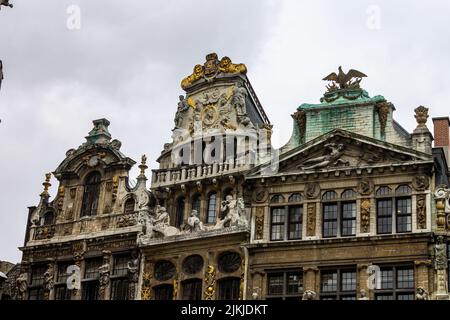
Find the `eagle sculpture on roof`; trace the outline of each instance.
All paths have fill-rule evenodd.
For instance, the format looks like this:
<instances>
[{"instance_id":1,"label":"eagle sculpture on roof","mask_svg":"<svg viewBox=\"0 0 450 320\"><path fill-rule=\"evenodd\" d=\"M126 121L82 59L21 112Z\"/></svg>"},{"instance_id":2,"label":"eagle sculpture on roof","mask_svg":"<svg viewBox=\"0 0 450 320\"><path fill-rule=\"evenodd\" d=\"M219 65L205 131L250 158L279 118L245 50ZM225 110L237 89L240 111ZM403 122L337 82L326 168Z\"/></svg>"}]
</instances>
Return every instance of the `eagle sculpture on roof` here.
<instances>
[{"instance_id":1,"label":"eagle sculpture on roof","mask_svg":"<svg viewBox=\"0 0 450 320\"><path fill-rule=\"evenodd\" d=\"M340 65L338 69L338 75L334 72L331 73L322 80L328 81L332 81L332 84L327 86L328 91L332 91L340 89L355 88L359 88L359 84L362 78L367 76L363 73L357 70L351 69L346 73L344 73ZM336 84L340 85L338 88Z\"/></svg>"}]
</instances>

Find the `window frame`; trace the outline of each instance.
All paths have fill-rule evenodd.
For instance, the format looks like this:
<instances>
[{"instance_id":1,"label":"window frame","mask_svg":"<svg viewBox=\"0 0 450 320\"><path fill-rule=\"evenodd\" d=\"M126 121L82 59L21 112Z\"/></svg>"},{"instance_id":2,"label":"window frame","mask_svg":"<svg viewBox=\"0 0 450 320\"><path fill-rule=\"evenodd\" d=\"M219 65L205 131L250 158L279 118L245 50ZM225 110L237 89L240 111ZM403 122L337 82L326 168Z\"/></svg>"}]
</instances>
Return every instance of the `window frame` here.
<instances>
[{"instance_id":1,"label":"window frame","mask_svg":"<svg viewBox=\"0 0 450 320\"><path fill-rule=\"evenodd\" d=\"M333 190L328 190L323 193L321 198L322 228L322 238L332 238L351 237L355 237L357 233L357 201L358 193L351 188L346 188L340 193ZM335 235L325 235L325 223L329 223L335 221L336 229ZM336 206L336 218L329 218L325 219L325 208L329 206ZM344 218L344 206L348 205L351 204L354 206L354 215L350 218ZM352 220L352 229L355 232L351 234L344 234L344 222ZM332 192L335 194L335 198L330 198L326 195ZM341 197L347 192L352 191L350 198L349 196Z\"/></svg>"},{"instance_id":2,"label":"window frame","mask_svg":"<svg viewBox=\"0 0 450 320\"><path fill-rule=\"evenodd\" d=\"M408 294L412 295L412 300L416 299L415 298L416 288L416 272L413 264L409 263L393 265L380 265L380 271L382 272L388 270L392 270L392 288L386 288L374 289L374 300L387 300L385 299L377 299L377 297L391 295L393 299L391 300L398 300L398 295L403 294L403 295ZM398 288L398 270L404 270L408 269L412 270L412 287L404 288Z\"/></svg>"},{"instance_id":3,"label":"window frame","mask_svg":"<svg viewBox=\"0 0 450 320\"><path fill-rule=\"evenodd\" d=\"M389 187L391 186L383 185L378 187L375 194L376 196L376 234L381 235L390 234L394 234L411 233L413 229L413 224L412 209L413 205L412 188L407 184L400 184L393 188ZM398 210L400 206L399 207L399 202L404 200L409 200L409 212L399 214ZM390 231L380 231L380 219L390 218ZM390 203L391 209L389 214L385 213L380 215L380 210L379 203L386 202ZM399 231L400 219L406 217L407 222L409 220L406 224L408 226L406 231ZM397 190L407 188L407 192L400 192ZM384 191L380 192L380 190L389 190L388 195Z\"/></svg>"},{"instance_id":4,"label":"window frame","mask_svg":"<svg viewBox=\"0 0 450 320\"><path fill-rule=\"evenodd\" d=\"M208 193L207 203L206 222L208 224L212 224L216 222L217 220L217 212L218 210L217 205L217 201L218 193L215 191L211 191L213 192ZM209 214L213 211L214 215ZM212 202L214 202L213 207L211 205ZM212 196L214 196L214 198L212 201Z\"/></svg>"},{"instance_id":5,"label":"window frame","mask_svg":"<svg viewBox=\"0 0 450 320\"><path fill-rule=\"evenodd\" d=\"M357 300L357 295L358 273L356 266L344 266L340 267L329 267L320 269L320 300ZM323 274L336 274L336 290L327 292L323 291ZM343 290L343 279L342 275L349 272L354 273L354 290ZM350 297L355 299L341 299L344 298L348 298ZM334 299L326 299L328 298L336 298Z\"/></svg>"},{"instance_id":6,"label":"window frame","mask_svg":"<svg viewBox=\"0 0 450 320\"><path fill-rule=\"evenodd\" d=\"M302 269L285 269L281 270L270 270L266 271L267 284L266 285L266 300L279 300L298 299L302 300L304 289L304 275ZM280 294L270 294L270 278L275 276L280 276L283 278L282 283L282 289ZM289 293L288 289L289 283L288 284L289 275L297 274L300 278L300 286L301 290L297 293Z\"/></svg>"}]
</instances>

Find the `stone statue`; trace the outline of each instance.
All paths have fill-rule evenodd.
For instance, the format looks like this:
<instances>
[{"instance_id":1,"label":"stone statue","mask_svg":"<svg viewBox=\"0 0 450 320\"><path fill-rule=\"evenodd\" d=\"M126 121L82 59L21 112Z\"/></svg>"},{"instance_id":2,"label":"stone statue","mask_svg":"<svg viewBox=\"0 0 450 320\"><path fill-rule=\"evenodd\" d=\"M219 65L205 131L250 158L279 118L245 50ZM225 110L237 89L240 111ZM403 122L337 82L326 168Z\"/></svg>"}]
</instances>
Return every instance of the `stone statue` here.
<instances>
[{"instance_id":1,"label":"stone statue","mask_svg":"<svg viewBox=\"0 0 450 320\"><path fill-rule=\"evenodd\" d=\"M98 268L99 274L100 287L105 287L109 284L110 276L110 258L111 252L107 251L103 251L104 256L103 257L103 264Z\"/></svg>"},{"instance_id":2,"label":"stone statue","mask_svg":"<svg viewBox=\"0 0 450 320\"><path fill-rule=\"evenodd\" d=\"M10 3L9 0L0 0L0 9L1 11L1 6L5 6L8 7L13 8L13 4ZM1 81L1 76L0 79Z\"/></svg>"},{"instance_id":3,"label":"stone statue","mask_svg":"<svg viewBox=\"0 0 450 320\"><path fill-rule=\"evenodd\" d=\"M310 159L306 161L301 165L299 167L307 170L317 168L321 168L330 165L330 164L336 166L340 164L347 165L349 164L348 161L344 161L339 158L343 155L345 146L343 144L329 143L324 146L328 153L328 154Z\"/></svg>"},{"instance_id":4,"label":"stone statue","mask_svg":"<svg viewBox=\"0 0 450 320\"><path fill-rule=\"evenodd\" d=\"M315 300L317 295L315 291L310 290L306 290L303 295L303 300Z\"/></svg>"},{"instance_id":5,"label":"stone statue","mask_svg":"<svg viewBox=\"0 0 450 320\"><path fill-rule=\"evenodd\" d=\"M368 296L367 298L367 293L365 289L361 289L360 292L360 298L359 296L358 300L369 300Z\"/></svg>"},{"instance_id":6,"label":"stone statue","mask_svg":"<svg viewBox=\"0 0 450 320\"><path fill-rule=\"evenodd\" d=\"M22 272L16 280L16 284L18 295L18 299L20 300L24 300L27 291L28 285L28 275L26 272Z\"/></svg>"},{"instance_id":7,"label":"stone statue","mask_svg":"<svg viewBox=\"0 0 450 320\"><path fill-rule=\"evenodd\" d=\"M346 73L344 73L341 66L339 66L337 75L334 71L322 80L328 81L332 81L331 85L327 86L328 91L334 91L340 89L355 88L359 88L359 84L362 78L367 76L363 73L357 70L351 69ZM335 85L338 84L339 88ZM357 80L353 80L354 77Z\"/></svg>"},{"instance_id":8,"label":"stone statue","mask_svg":"<svg viewBox=\"0 0 450 320\"><path fill-rule=\"evenodd\" d=\"M129 262L128 260L127 268L127 272L129 281L134 283L138 281L139 273L139 260L138 256L136 252L133 252L132 254L132 258Z\"/></svg>"},{"instance_id":9,"label":"stone statue","mask_svg":"<svg viewBox=\"0 0 450 320\"><path fill-rule=\"evenodd\" d=\"M436 243L434 247L434 253L433 251L434 261L434 268L437 270L442 270L447 268L447 267L446 244L444 243L443 238L442 236L438 236L436 240Z\"/></svg>"},{"instance_id":10,"label":"stone statue","mask_svg":"<svg viewBox=\"0 0 450 320\"><path fill-rule=\"evenodd\" d=\"M186 100L182 94L181 96L180 94L179 99L177 110L174 121L175 123L175 128L180 128L182 124L183 118L183 114L187 109L188 111L189 106Z\"/></svg>"},{"instance_id":11,"label":"stone statue","mask_svg":"<svg viewBox=\"0 0 450 320\"><path fill-rule=\"evenodd\" d=\"M151 239L162 235L163 237L176 235L181 231L177 228L170 225L170 218L169 214L164 207L157 205L155 213L155 217L150 216L146 217L140 219L140 224L145 223L145 233L141 233L139 236L138 241L139 244L147 244Z\"/></svg>"},{"instance_id":12,"label":"stone statue","mask_svg":"<svg viewBox=\"0 0 450 320\"><path fill-rule=\"evenodd\" d=\"M236 200L233 199L233 196L227 195L225 200L221 202L221 207L220 211L222 216L218 220L214 228L216 229L225 227L238 226L247 226L247 221L245 217L245 210L243 198L239 198Z\"/></svg>"},{"instance_id":13,"label":"stone statue","mask_svg":"<svg viewBox=\"0 0 450 320\"><path fill-rule=\"evenodd\" d=\"M49 292L53 289L54 283L54 267L53 263L49 263L46 271L44 274L44 287L45 291Z\"/></svg>"},{"instance_id":14,"label":"stone statue","mask_svg":"<svg viewBox=\"0 0 450 320\"><path fill-rule=\"evenodd\" d=\"M424 288L422 287L418 287L417 290L416 296L416 300L428 300L428 294Z\"/></svg>"},{"instance_id":15,"label":"stone statue","mask_svg":"<svg viewBox=\"0 0 450 320\"><path fill-rule=\"evenodd\" d=\"M245 115L246 113L246 102L247 92L242 83L238 83L233 89L232 101L232 105L236 108L237 115Z\"/></svg>"},{"instance_id":16,"label":"stone statue","mask_svg":"<svg viewBox=\"0 0 450 320\"><path fill-rule=\"evenodd\" d=\"M205 229L203 225L203 224L198 217L198 213L197 210L192 210L191 214L187 221L187 227L188 231L192 233L193 232L204 231Z\"/></svg>"}]
</instances>

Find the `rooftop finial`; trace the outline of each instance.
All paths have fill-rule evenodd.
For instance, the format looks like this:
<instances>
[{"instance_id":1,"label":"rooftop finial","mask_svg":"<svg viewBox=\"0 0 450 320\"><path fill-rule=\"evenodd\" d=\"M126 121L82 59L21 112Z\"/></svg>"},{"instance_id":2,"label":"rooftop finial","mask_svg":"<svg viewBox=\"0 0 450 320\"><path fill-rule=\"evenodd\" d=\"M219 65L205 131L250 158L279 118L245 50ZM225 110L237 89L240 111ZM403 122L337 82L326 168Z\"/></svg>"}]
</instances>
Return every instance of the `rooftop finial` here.
<instances>
[{"instance_id":1,"label":"rooftop finial","mask_svg":"<svg viewBox=\"0 0 450 320\"><path fill-rule=\"evenodd\" d=\"M49 196L48 190L51 185L50 181L51 177L51 173L46 173L45 176L45 181L41 184L44 186L44 190L43 191L40 195L41 196Z\"/></svg>"},{"instance_id":2,"label":"rooftop finial","mask_svg":"<svg viewBox=\"0 0 450 320\"><path fill-rule=\"evenodd\" d=\"M328 92L335 91L341 89L351 89L360 88L359 84L362 78L367 76L363 73L357 70L351 69L346 73L344 73L341 66L338 67L338 75L334 72L331 73L322 80L328 81L332 81L331 85L327 85ZM338 88L336 84L340 85ZM352 79L355 78L355 80Z\"/></svg>"},{"instance_id":3,"label":"rooftop finial","mask_svg":"<svg viewBox=\"0 0 450 320\"><path fill-rule=\"evenodd\" d=\"M144 153L144 155L142 155L141 160L141 165L140 163L139 167L141 171L140 170L140 175L144 176L145 174L145 170L149 167L146 165L147 157Z\"/></svg>"},{"instance_id":4,"label":"rooftop finial","mask_svg":"<svg viewBox=\"0 0 450 320\"><path fill-rule=\"evenodd\" d=\"M88 144L92 144L99 143L101 144L109 142L111 139L111 135L108 130L108 125L109 127L110 123L107 119L103 118L102 119L98 119L93 121L93 125L94 125L93 129L91 130L86 138Z\"/></svg>"},{"instance_id":5,"label":"rooftop finial","mask_svg":"<svg viewBox=\"0 0 450 320\"><path fill-rule=\"evenodd\" d=\"M418 127L423 128L421 127L426 127L426 123L429 116L428 113L428 108L427 108L423 106L419 106L414 110L415 112L415 118L418 124Z\"/></svg>"}]
</instances>

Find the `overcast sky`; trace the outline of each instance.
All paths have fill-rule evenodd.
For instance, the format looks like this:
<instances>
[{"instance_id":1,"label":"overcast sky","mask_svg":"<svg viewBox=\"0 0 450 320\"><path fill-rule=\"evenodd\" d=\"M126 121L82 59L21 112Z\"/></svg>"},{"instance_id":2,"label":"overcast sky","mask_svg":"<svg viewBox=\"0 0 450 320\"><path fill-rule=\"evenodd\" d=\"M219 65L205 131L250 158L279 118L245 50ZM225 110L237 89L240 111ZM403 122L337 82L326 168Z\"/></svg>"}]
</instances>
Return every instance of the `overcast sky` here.
<instances>
[{"instance_id":1,"label":"overcast sky","mask_svg":"<svg viewBox=\"0 0 450 320\"><path fill-rule=\"evenodd\" d=\"M70 148L77 148L92 127L92 120L104 117L111 121L110 133L122 142L122 152L137 161L146 152L151 169L156 167L155 159L170 136L179 94L184 93L179 85L182 78L191 73L193 65L204 62L206 53L215 52L221 57L227 54L234 62L247 64L249 78L274 128L273 143L282 146L290 138L292 123L290 115L302 102L317 103L325 90L322 78L342 65L344 69L355 68L367 74L361 85L372 95L382 94L396 106L395 118L410 132L415 126L413 109L419 105L429 106L431 116L447 116L449 112L448 99L450 57L450 28L448 23L450 1L394 1L290 1L248 0L244 1L174 0L149 1L135 0L120 1L102 0L10 0L15 7L0 10L0 57L3 61L5 77L0 94L0 260L20 261L21 255L17 247L23 244L28 206L37 205L45 172L54 171ZM80 8L81 24L78 30L74 14L67 13L71 4ZM56 193L56 182L53 177L52 196ZM135 178L138 171L135 167L130 175Z\"/></svg>"}]
</instances>

